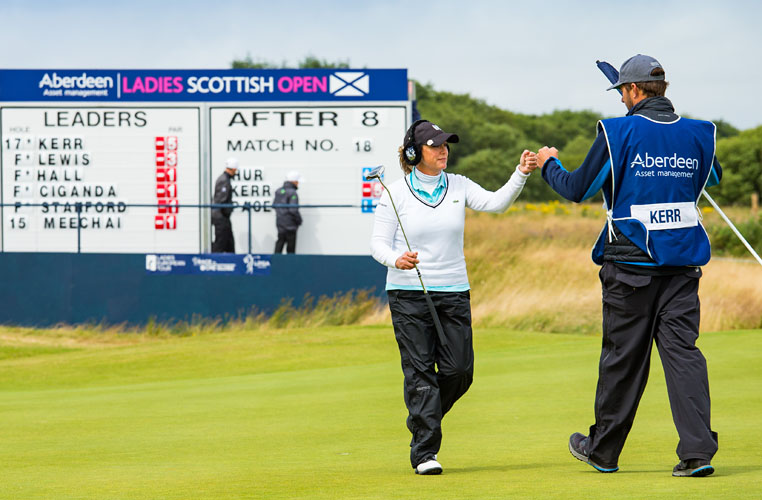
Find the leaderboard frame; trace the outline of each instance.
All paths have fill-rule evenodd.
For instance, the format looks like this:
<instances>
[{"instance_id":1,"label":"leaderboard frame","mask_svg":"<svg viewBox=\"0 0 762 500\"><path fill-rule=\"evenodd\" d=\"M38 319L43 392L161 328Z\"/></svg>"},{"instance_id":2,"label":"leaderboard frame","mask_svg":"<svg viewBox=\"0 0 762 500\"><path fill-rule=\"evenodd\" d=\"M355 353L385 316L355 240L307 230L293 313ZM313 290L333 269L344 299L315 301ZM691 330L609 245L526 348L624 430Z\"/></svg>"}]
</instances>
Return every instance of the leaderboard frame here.
<instances>
[{"instance_id":1,"label":"leaderboard frame","mask_svg":"<svg viewBox=\"0 0 762 500\"><path fill-rule=\"evenodd\" d=\"M398 144L412 119L406 70L0 70L0 225L0 252L203 253L210 251L212 235L208 208L186 208L182 205L210 205L214 180L222 171L225 157L238 156L242 167L234 181L234 202L242 206L232 217L237 253L271 253L276 237L272 198L289 171L298 170L304 179L299 188L304 224L299 233L298 252L319 255L368 255L372 214L382 190L362 174L377 164L396 163ZM72 227L67 218L62 229L36 215L25 239L13 224L20 211L31 213L43 207L19 207L25 200L45 204L47 184L58 182L62 205L90 207L96 202L82 195L72 196L70 186L113 185L112 200L121 215L98 222L99 227ZM37 147L37 159L20 166L17 151L9 141L25 134L35 141L57 139L61 148L65 138L75 154L88 155L87 165L50 165ZM218 147L227 135L214 116L227 110L272 113L270 123L240 124L235 140L258 141L266 147L245 151ZM192 127L185 115L183 124L150 126L138 140L120 120L120 112L181 113L195 110ZM299 151L270 151L264 142L274 140L297 140ZM66 112L59 117L46 114L34 131L22 117L24 113L45 113ZM19 176L29 180L31 196L19 196ZM368 126L373 120L362 121L362 116L383 116L383 126ZM388 182L401 177L401 171L387 168ZM134 182L119 169L132 169L141 180ZM132 166L117 159L120 146L124 157L132 154ZM88 112L103 116L101 123L88 123ZM51 132L57 125L75 132ZM172 166L175 157L189 163ZM99 137L110 135L115 136L99 144ZM115 113L105 125L105 112ZM99 218L85 219L94 226ZM316 133L307 140L305 130Z\"/></svg>"}]
</instances>

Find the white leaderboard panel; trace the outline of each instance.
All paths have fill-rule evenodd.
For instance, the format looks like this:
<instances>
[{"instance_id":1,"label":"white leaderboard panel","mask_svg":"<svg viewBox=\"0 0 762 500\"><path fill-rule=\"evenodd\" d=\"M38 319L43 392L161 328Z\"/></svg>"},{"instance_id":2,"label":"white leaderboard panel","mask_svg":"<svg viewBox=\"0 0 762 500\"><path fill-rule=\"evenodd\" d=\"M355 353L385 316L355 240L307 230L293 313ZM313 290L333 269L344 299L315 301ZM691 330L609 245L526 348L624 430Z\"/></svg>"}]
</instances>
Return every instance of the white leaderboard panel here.
<instances>
[{"instance_id":1,"label":"white leaderboard panel","mask_svg":"<svg viewBox=\"0 0 762 500\"><path fill-rule=\"evenodd\" d=\"M368 254L375 205L381 193L380 183L364 181L363 172L382 163L387 166L386 183L402 177L396 154L407 125L408 108L404 105L392 105L357 103L352 105L236 106L214 106L210 108L211 186L224 169L225 158L233 157L239 160L240 168L232 182L234 203L252 206L251 239L249 243L248 212L235 210L231 219L238 254L247 252L251 243L252 253L272 253L277 239L275 211L271 206L276 190L282 186L289 172L296 171L303 177L298 187L299 202L303 205L350 205L331 208L306 207L301 209L303 224L297 234L297 252L309 254Z\"/></svg>"},{"instance_id":2,"label":"white leaderboard panel","mask_svg":"<svg viewBox=\"0 0 762 500\"><path fill-rule=\"evenodd\" d=\"M199 141L201 113L199 107L120 106L116 107L24 106L0 107L1 143L3 217L2 222L2 251L45 252L70 252L74 251L123 253L162 252L188 253L202 251L200 210L178 205L200 203L201 154Z\"/></svg>"}]
</instances>

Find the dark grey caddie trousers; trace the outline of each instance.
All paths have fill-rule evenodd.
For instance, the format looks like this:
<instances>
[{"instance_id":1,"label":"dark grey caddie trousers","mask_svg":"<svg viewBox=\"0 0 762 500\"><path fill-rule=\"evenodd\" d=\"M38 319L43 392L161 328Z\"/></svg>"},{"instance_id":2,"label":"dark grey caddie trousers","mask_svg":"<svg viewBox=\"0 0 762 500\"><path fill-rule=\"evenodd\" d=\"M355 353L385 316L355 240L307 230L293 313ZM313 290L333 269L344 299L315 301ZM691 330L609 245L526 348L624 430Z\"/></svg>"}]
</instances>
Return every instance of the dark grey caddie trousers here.
<instances>
[{"instance_id":1,"label":"dark grey caddie trousers","mask_svg":"<svg viewBox=\"0 0 762 500\"><path fill-rule=\"evenodd\" d=\"M699 333L700 308L698 290L701 268L686 268L685 274L649 276L628 273L610 262L605 262L599 273L602 285L603 313L603 339L595 404L595 423L590 429L589 456L594 463L609 468L615 467L634 420L636 411L648 379L652 346L656 344L662 362L673 419L679 435L677 454L681 460L696 459L711 460L718 448L718 438L710 424L710 399L706 360L696 345Z\"/></svg>"}]
</instances>

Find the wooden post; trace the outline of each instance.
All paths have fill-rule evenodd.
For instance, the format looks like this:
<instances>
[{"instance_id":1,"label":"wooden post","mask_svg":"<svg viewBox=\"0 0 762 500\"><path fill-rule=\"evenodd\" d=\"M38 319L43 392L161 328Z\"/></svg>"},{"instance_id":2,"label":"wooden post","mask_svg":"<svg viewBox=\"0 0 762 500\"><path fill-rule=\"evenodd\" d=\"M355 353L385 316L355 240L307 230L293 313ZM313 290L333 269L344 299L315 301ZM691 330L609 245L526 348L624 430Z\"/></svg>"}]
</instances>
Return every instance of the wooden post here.
<instances>
[{"instance_id":1,"label":"wooden post","mask_svg":"<svg viewBox=\"0 0 762 500\"><path fill-rule=\"evenodd\" d=\"M751 210L753 218L756 218L758 213L759 205L759 194L755 192L754 191L751 195Z\"/></svg>"}]
</instances>

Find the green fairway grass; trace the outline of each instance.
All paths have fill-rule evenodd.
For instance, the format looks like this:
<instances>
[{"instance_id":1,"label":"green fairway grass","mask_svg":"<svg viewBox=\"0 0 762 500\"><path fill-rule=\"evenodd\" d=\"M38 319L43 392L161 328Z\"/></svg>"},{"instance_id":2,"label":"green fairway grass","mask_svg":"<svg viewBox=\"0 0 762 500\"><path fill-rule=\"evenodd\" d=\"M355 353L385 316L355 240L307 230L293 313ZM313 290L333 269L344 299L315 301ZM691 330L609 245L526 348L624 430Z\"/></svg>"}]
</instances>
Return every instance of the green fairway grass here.
<instances>
[{"instance_id":1,"label":"green fairway grass","mask_svg":"<svg viewBox=\"0 0 762 500\"><path fill-rule=\"evenodd\" d=\"M719 434L720 450L713 461L717 473L707 478L671 478L677 442L658 355L653 360L650 380L616 474L601 474L570 456L566 443L571 432L586 432L591 422L600 342L598 336L541 334L484 328L475 330L476 367L474 386L444 419L444 439L439 458L445 469L442 476L416 476L411 469L398 353L390 326L350 327L244 331L179 338L139 338L107 344L30 335L15 343L7 334L0 346L0 498L5 499L478 499L514 498L603 499L762 499L762 330L702 334L699 343L709 363L714 428Z\"/></svg>"}]
</instances>

